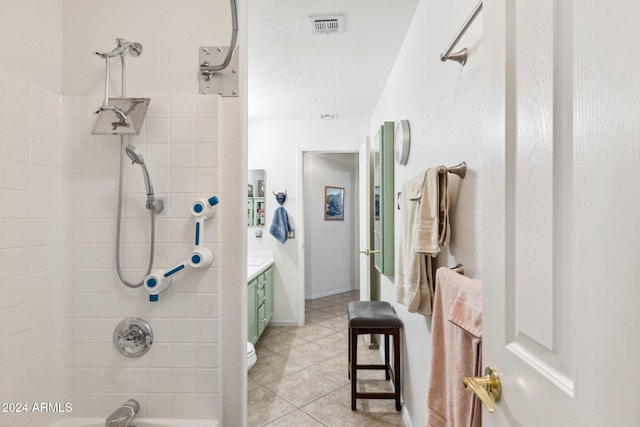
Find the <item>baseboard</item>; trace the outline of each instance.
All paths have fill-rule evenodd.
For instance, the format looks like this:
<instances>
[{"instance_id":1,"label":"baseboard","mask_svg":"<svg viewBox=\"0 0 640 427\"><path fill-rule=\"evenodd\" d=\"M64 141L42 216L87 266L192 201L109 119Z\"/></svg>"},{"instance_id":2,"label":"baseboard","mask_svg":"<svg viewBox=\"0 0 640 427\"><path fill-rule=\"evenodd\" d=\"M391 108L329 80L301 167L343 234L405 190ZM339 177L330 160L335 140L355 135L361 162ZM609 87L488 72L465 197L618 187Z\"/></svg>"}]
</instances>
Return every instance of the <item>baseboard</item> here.
<instances>
[{"instance_id":1,"label":"baseboard","mask_svg":"<svg viewBox=\"0 0 640 427\"><path fill-rule=\"evenodd\" d=\"M290 322L282 321L284 322L273 321L273 320L269 322L269 326L298 326L298 323L296 322Z\"/></svg>"},{"instance_id":2,"label":"baseboard","mask_svg":"<svg viewBox=\"0 0 640 427\"><path fill-rule=\"evenodd\" d=\"M305 295L305 300L311 300L330 296L343 293L353 291L358 289L347 288L343 288L341 289L335 290L328 292L320 294L313 295L309 297Z\"/></svg>"},{"instance_id":3,"label":"baseboard","mask_svg":"<svg viewBox=\"0 0 640 427\"><path fill-rule=\"evenodd\" d=\"M410 419L410 415L403 401L402 412L402 417L405 427L413 427L413 426Z\"/></svg>"}]
</instances>

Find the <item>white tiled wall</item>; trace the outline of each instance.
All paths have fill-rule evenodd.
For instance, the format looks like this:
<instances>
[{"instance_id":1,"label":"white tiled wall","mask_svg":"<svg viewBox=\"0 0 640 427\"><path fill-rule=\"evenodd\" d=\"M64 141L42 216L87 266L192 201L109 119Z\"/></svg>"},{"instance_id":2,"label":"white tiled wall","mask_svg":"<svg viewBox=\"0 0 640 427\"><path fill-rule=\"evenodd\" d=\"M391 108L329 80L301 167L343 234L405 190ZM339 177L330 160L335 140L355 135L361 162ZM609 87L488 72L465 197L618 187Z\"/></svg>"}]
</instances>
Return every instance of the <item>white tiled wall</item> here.
<instances>
[{"instance_id":1,"label":"white tiled wall","mask_svg":"<svg viewBox=\"0 0 640 427\"><path fill-rule=\"evenodd\" d=\"M16 75L0 70L0 212L0 397L2 402L25 403L68 401L71 359L70 346L70 321L69 310L71 298L70 271L70 238L71 217L63 182L64 152L62 125L63 104L60 96L27 81ZM53 414L1 413L0 426L46 425L55 418Z\"/></svg>"},{"instance_id":2,"label":"white tiled wall","mask_svg":"<svg viewBox=\"0 0 640 427\"><path fill-rule=\"evenodd\" d=\"M70 136L65 147L67 166L64 182L69 189L73 209L72 244L73 262L72 283L73 399L75 416L105 416L125 400L133 397L140 401L143 416L182 418L216 418L219 414L220 386L219 363L219 323L220 303L219 274L220 216L216 215L204 223L204 244L214 252L213 265L205 271L191 270L174 275L172 288L161 294L158 302L150 303L144 288L129 289L117 277L114 260L120 144L120 136L90 136L95 119L94 112L101 102L99 97L75 97L64 99L70 106L65 129ZM193 246L194 219L190 212L192 202L199 198L219 194L218 161L218 96L153 96L143 130L139 136L127 137L126 144L134 144L143 154L158 198L164 199L165 210L156 217L156 244L155 267L167 269L185 260ZM140 282L144 276L149 256L149 212L145 207L145 186L140 168L125 157L125 174L121 258L125 276L132 282ZM114 327L126 317L142 317L150 323L154 333L154 345L144 357L130 359L119 354L112 343Z\"/></svg>"},{"instance_id":3,"label":"white tiled wall","mask_svg":"<svg viewBox=\"0 0 640 427\"><path fill-rule=\"evenodd\" d=\"M214 262L207 271L193 270L175 275L173 286L152 304L143 288L130 289L121 284L115 272L114 253L120 137L90 136L98 97L61 97L4 71L0 76L0 350L0 395L2 402L72 402L72 416L103 417L129 397L140 400L144 416L181 418L218 418L220 397L220 363L219 214L205 222L203 243L214 251ZM218 162L218 97L196 96L158 96L153 98L143 134L127 139L143 151L158 197L165 199L165 211L156 217L156 267L166 269L184 260L192 248L194 220L189 211L193 200L219 193ZM125 190L122 241L122 264L130 281L140 281L144 275L148 256L149 225L142 177L139 166L125 162ZM152 325L155 339L151 351L141 358L129 359L119 354L111 342L116 323L129 316L142 317ZM61 414L2 414L0 426L45 426Z\"/></svg>"}]
</instances>

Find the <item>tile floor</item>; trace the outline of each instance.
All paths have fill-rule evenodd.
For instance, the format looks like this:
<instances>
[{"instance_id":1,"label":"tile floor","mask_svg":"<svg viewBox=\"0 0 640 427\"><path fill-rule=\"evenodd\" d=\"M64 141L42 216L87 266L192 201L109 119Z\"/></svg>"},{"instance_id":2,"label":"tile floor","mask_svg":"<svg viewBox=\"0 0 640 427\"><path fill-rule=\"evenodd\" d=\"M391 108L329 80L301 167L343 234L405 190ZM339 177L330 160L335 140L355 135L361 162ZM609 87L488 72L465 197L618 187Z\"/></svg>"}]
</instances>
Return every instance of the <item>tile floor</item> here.
<instances>
[{"instance_id":1,"label":"tile floor","mask_svg":"<svg viewBox=\"0 0 640 427\"><path fill-rule=\"evenodd\" d=\"M346 311L348 301L359 299L359 290L306 301L306 324L302 327L269 326L256 344L257 362L248 375L248 427L268 426L290 427L403 426L401 412L395 411L394 400L373 400L357 399L357 411L351 411L350 383L347 360L348 331ZM392 386L385 380L383 371L358 371L359 389L372 391L391 390ZM358 350L359 363L380 363L378 350L370 350L364 343L362 335Z\"/></svg>"}]
</instances>

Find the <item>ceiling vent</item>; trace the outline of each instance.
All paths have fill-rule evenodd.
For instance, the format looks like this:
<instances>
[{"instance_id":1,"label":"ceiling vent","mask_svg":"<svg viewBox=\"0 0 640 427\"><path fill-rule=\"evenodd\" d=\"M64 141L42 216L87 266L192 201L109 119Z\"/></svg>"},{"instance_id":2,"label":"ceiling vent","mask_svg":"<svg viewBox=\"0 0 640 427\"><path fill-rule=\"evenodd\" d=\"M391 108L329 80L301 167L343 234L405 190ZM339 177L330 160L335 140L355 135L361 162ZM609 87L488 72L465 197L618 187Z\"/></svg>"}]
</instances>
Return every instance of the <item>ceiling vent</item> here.
<instances>
[{"instance_id":1,"label":"ceiling vent","mask_svg":"<svg viewBox=\"0 0 640 427\"><path fill-rule=\"evenodd\" d=\"M344 20L342 15L323 15L319 16L309 16L311 26L312 34L321 34L342 33L344 30Z\"/></svg>"},{"instance_id":2,"label":"ceiling vent","mask_svg":"<svg viewBox=\"0 0 640 427\"><path fill-rule=\"evenodd\" d=\"M337 120L338 118L338 114L336 113L321 113L320 115L320 119L323 120Z\"/></svg>"}]
</instances>

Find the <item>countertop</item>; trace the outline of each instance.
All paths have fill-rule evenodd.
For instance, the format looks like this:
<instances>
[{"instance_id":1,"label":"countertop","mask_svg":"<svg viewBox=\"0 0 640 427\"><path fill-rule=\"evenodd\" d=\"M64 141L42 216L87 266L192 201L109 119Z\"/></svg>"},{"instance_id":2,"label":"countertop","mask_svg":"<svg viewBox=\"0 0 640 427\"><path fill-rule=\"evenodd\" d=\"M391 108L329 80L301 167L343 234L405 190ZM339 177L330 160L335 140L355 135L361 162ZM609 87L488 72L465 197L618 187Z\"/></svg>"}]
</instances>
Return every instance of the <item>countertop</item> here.
<instances>
[{"instance_id":1,"label":"countertop","mask_svg":"<svg viewBox=\"0 0 640 427\"><path fill-rule=\"evenodd\" d=\"M274 256L273 251L249 251L247 258L247 282L249 282L255 278L264 271L270 266L274 264Z\"/></svg>"}]
</instances>

